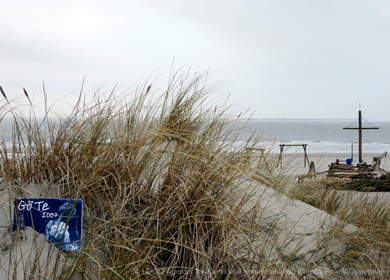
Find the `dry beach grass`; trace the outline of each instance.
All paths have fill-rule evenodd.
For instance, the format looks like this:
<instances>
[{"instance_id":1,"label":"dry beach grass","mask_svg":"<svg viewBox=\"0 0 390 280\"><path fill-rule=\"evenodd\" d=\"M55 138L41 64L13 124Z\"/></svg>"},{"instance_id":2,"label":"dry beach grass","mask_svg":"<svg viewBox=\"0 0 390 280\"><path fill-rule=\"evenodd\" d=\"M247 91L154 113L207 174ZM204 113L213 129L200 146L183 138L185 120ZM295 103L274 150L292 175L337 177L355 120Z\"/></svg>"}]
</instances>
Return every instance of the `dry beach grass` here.
<instances>
[{"instance_id":1,"label":"dry beach grass","mask_svg":"<svg viewBox=\"0 0 390 280\"><path fill-rule=\"evenodd\" d=\"M351 273L341 273L343 269L387 271L389 267L388 244L390 244L388 225L389 206L381 201L371 200L365 203L364 196L351 204L348 195L338 191L325 189L321 179L309 179L299 184L286 178L269 155L266 165L249 164L256 157L255 150L248 149L261 145L261 138L255 135L240 147L233 144L240 132L240 126L227 107L219 107L209 101L213 88L207 85L206 75L188 72L174 74L166 90L160 93L155 92L153 84L146 83L135 91L130 99L112 93L106 96L98 95L89 103L84 103L82 96L70 116L60 116L56 122L51 121L52 113L48 108L44 120L35 118L32 104L30 117L23 116L10 100L4 101L1 117L12 116L14 120L13 144L10 148L4 144L1 150L0 176L2 180L1 270L3 279L247 279L266 279L361 278L367 276ZM12 233L12 204L14 197L28 197L75 198L84 200L83 245L79 252L65 253L57 250L36 233L28 230ZM390 275L374 275L369 279L382 279Z\"/></svg>"}]
</instances>

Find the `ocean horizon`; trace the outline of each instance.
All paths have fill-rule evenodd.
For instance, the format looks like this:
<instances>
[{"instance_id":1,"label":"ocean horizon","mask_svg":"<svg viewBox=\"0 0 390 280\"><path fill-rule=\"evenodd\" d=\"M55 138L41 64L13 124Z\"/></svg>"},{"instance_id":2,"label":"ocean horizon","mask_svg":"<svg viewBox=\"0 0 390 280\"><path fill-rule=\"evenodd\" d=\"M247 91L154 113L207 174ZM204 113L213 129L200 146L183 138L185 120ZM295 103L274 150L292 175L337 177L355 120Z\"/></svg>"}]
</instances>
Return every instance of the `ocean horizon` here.
<instances>
[{"instance_id":1,"label":"ocean horizon","mask_svg":"<svg viewBox=\"0 0 390 280\"><path fill-rule=\"evenodd\" d=\"M307 153L351 153L351 145L353 145L353 150L357 155L358 147L358 130L346 130L342 128L350 126L357 128L358 124L354 119L311 119L261 118L263 119L256 118L252 119L243 119L239 121L239 125L245 125L236 141L237 146L244 143L254 134L261 135L261 140L257 146L265 149L269 152L280 152L279 144L293 145L300 144L307 144ZM382 121L363 121L363 127L375 126L380 128L373 130L363 130L363 152L381 154L386 151L390 151L390 122ZM12 130L13 118L4 118L0 123L0 133L1 141L8 146L12 144ZM285 147L284 153L302 153L302 147ZM38 123L43 120L38 118Z\"/></svg>"},{"instance_id":2,"label":"ocean horizon","mask_svg":"<svg viewBox=\"0 0 390 280\"><path fill-rule=\"evenodd\" d=\"M259 145L268 150L275 152L280 152L279 145L282 144L292 145L297 144L307 144L307 153L351 153L352 144L354 153L358 153L358 130L342 129L346 127L358 128L358 122L352 119L251 119L246 123L246 127L242 133L239 141L243 142L247 139L254 133L258 133L262 135ZM363 121L363 127L380 127L376 129L363 130L362 143L363 152L383 154L386 151L390 151L390 122L380 121L375 121L371 122ZM285 147L284 152L301 152L303 148L297 147Z\"/></svg>"}]
</instances>

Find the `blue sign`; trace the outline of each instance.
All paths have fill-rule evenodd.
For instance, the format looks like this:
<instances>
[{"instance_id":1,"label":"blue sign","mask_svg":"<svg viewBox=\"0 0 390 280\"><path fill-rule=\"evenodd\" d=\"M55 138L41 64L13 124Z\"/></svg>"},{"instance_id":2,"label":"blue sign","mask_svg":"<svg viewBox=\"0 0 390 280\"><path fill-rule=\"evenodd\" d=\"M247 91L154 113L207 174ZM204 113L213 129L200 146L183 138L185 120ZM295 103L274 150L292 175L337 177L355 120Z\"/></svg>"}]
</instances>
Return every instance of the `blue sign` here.
<instances>
[{"instance_id":1,"label":"blue sign","mask_svg":"<svg viewBox=\"0 0 390 280\"><path fill-rule=\"evenodd\" d=\"M22 229L26 227L31 227L36 231L46 236L47 241L55 244L57 248L66 251L72 251L79 250L81 246L82 218L82 200L56 199L24 198L16 198L15 201L13 230L15 231L17 228Z\"/></svg>"}]
</instances>

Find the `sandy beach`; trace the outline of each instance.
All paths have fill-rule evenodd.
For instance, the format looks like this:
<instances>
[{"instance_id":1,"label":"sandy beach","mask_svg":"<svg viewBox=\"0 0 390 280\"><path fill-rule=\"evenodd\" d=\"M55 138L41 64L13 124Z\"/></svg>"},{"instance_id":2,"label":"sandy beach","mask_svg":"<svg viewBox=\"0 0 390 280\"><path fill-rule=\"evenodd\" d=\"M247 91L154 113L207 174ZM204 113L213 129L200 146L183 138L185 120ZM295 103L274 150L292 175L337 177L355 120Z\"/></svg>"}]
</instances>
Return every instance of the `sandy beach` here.
<instances>
[{"instance_id":1,"label":"sandy beach","mask_svg":"<svg viewBox=\"0 0 390 280\"><path fill-rule=\"evenodd\" d=\"M337 159L341 162L345 162L347 159L351 158L351 154L345 153L312 153L308 152L307 155L309 163L314 161L316 173L322 173L327 171L330 164L335 163ZM306 162L306 168L305 165L305 161L307 161L304 157L304 153L282 153L282 167L288 170L292 173L296 172L300 174L306 174L309 170L309 164ZM371 164L373 160L373 157L381 156L381 154L367 153L363 153L362 158L367 164ZM390 170L390 155L382 158L380 167L385 170L389 172ZM270 154L270 158L277 161L279 158L280 154ZM358 156L359 155L355 154L353 160L354 166L358 161Z\"/></svg>"}]
</instances>

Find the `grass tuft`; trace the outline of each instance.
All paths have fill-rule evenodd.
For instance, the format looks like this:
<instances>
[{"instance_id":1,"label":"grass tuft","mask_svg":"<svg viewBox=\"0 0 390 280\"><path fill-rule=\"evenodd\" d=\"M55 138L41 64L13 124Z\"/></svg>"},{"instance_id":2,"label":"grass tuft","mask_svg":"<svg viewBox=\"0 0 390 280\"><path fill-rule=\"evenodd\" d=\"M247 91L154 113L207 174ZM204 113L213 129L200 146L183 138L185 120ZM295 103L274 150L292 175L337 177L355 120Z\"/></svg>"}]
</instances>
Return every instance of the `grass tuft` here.
<instances>
[{"instance_id":1,"label":"grass tuft","mask_svg":"<svg viewBox=\"0 0 390 280\"><path fill-rule=\"evenodd\" d=\"M59 270L57 278L64 279L179 279L252 279L260 276L249 272L277 266L273 261L267 262L267 252L258 253L261 245L254 245L253 240L263 238L258 232L259 228L253 221L255 210L247 211L243 207L251 194L239 194L239 183L244 180L249 168L247 160L247 148L256 144L256 137L238 147L233 144L240 132L238 119L232 119L225 106L220 108L210 101L211 90L206 81L206 75L187 73L174 75L166 90L159 95L153 93L154 86L148 83L140 87L129 97L110 95L97 95L87 104L81 97L70 115L53 119L48 117L54 113L47 111L43 120L33 117L26 118L9 104L8 108L13 119L13 142L11 148L4 143L0 152L1 160L0 176L6 180L14 195L17 189L25 191L31 183L38 185L46 196L83 199L85 208L82 251L67 255L66 269ZM24 92L32 108L32 104L26 90Z\"/></svg>"}]
</instances>

